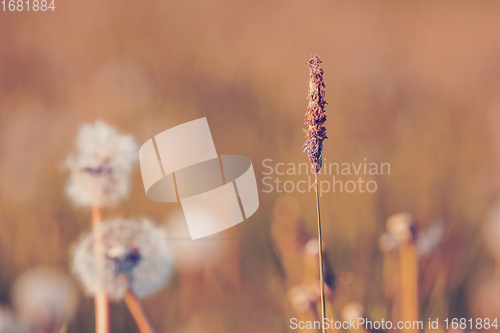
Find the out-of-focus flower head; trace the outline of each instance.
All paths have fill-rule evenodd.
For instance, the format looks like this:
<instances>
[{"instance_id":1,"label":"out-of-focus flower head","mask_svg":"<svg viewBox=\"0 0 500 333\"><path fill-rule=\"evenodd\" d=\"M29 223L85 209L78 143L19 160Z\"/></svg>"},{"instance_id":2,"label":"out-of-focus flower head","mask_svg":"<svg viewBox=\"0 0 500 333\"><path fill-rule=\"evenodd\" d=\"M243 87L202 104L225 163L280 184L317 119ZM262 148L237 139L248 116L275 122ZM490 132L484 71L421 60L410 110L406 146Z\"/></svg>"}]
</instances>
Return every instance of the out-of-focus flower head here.
<instances>
[{"instance_id":1,"label":"out-of-focus flower head","mask_svg":"<svg viewBox=\"0 0 500 333\"><path fill-rule=\"evenodd\" d=\"M416 227L414 217L409 213L401 213L395 214L389 217L387 221L387 230L389 234L393 237L399 242L411 242L416 240Z\"/></svg>"},{"instance_id":2,"label":"out-of-focus flower head","mask_svg":"<svg viewBox=\"0 0 500 333\"><path fill-rule=\"evenodd\" d=\"M288 297L293 307L298 313L302 313L310 311L315 311L316 307L321 301L321 294L320 283L319 279L312 281L309 283L299 285L291 289L288 294ZM333 290L329 286L325 284L325 299L330 302L333 300L334 294Z\"/></svg>"},{"instance_id":3,"label":"out-of-focus flower head","mask_svg":"<svg viewBox=\"0 0 500 333\"><path fill-rule=\"evenodd\" d=\"M365 310L362 304L358 302L351 302L347 304L346 304L342 310L342 316L343 320L348 321L352 320L356 321L360 318L365 318Z\"/></svg>"},{"instance_id":4,"label":"out-of-focus flower head","mask_svg":"<svg viewBox=\"0 0 500 333\"><path fill-rule=\"evenodd\" d=\"M76 204L84 206L105 206L115 204L127 196L129 189L129 177L132 167L136 164L138 157L138 147L132 136L120 134L113 128L100 120L92 124L87 124L82 126L78 135L74 152L66 160L66 165L71 171L70 179L67 188L67 194Z\"/></svg>"},{"instance_id":5,"label":"out-of-focus flower head","mask_svg":"<svg viewBox=\"0 0 500 333\"><path fill-rule=\"evenodd\" d=\"M121 218L104 222L100 228L103 239L101 250L96 254L94 250L95 235L91 233L84 237L76 246L73 258L73 270L89 294L94 294L101 286L113 301L122 300L127 290L131 291L140 298L144 297L159 290L165 283L171 273L173 264L172 255L165 232L158 228L149 221L144 219L138 222Z\"/></svg>"},{"instance_id":6,"label":"out-of-focus flower head","mask_svg":"<svg viewBox=\"0 0 500 333\"><path fill-rule=\"evenodd\" d=\"M28 326L38 332L51 332L58 331L61 326L66 322L70 321L74 316L78 301L77 291L72 281L63 273L55 269L40 267L26 272L17 279L13 288L13 292L12 296L15 307L20 316Z\"/></svg>"},{"instance_id":7,"label":"out-of-focus flower head","mask_svg":"<svg viewBox=\"0 0 500 333\"><path fill-rule=\"evenodd\" d=\"M383 252L390 252L398 249L400 243L409 239L413 239L415 233L413 224L408 224L406 219L396 219L391 226L391 230L381 235L378 240L379 249ZM442 240L445 232L445 226L443 222L437 221L432 224L429 228L419 233L416 242L416 249L419 256L425 256L430 254L438 247Z\"/></svg>"},{"instance_id":8,"label":"out-of-focus flower head","mask_svg":"<svg viewBox=\"0 0 500 333\"><path fill-rule=\"evenodd\" d=\"M315 309L316 305L316 298L312 294L310 288L305 285L300 285L291 289L288 294L288 297L295 311L299 313L303 313Z\"/></svg>"},{"instance_id":9,"label":"out-of-focus flower head","mask_svg":"<svg viewBox=\"0 0 500 333\"><path fill-rule=\"evenodd\" d=\"M318 238L312 238L308 240L304 247L304 255L309 256L318 256L319 250L319 242ZM324 253L324 243L322 247Z\"/></svg>"}]
</instances>

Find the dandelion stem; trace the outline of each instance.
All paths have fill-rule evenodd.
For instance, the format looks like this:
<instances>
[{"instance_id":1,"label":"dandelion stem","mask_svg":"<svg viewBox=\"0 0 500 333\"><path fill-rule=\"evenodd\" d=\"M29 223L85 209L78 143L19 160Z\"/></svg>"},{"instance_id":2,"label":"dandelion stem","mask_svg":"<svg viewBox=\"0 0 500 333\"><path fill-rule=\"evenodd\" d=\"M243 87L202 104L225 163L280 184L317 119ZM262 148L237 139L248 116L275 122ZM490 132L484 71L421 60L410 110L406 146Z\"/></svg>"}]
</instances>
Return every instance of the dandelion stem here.
<instances>
[{"instance_id":1,"label":"dandelion stem","mask_svg":"<svg viewBox=\"0 0 500 333\"><path fill-rule=\"evenodd\" d=\"M404 242L400 247L400 258L401 280L401 317L404 322L416 322L419 316L418 312L418 258L413 241ZM408 333L414 333L418 331L413 328L408 329L404 328L401 332Z\"/></svg>"},{"instance_id":2,"label":"dandelion stem","mask_svg":"<svg viewBox=\"0 0 500 333\"><path fill-rule=\"evenodd\" d=\"M95 317L96 333L110 333L109 314L109 300L107 295L104 290L101 282L99 282L98 289L94 296L95 312ZM97 206L92 206L91 211L93 232L95 240L94 245L94 251L98 269L97 273L100 279L102 270L103 260L102 254L103 250L103 237L101 229L102 219L102 208Z\"/></svg>"},{"instance_id":3,"label":"dandelion stem","mask_svg":"<svg viewBox=\"0 0 500 333\"><path fill-rule=\"evenodd\" d=\"M146 315L142 306L140 302L132 291L127 290L125 297L125 301L129 310L133 317L141 333L153 333L155 332Z\"/></svg>"},{"instance_id":4,"label":"dandelion stem","mask_svg":"<svg viewBox=\"0 0 500 333\"><path fill-rule=\"evenodd\" d=\"M67 332L68 324L67 320L65 321L64 322L59 331L59 333L65 333Z\"/></svg>"},{"instance_id":5,"label":"dandelion stem","mask_svg":"<svg viewBox=\"0 0 500 333\"><path fill-rule=\"evenodd\" d=\"M323 244L322 235L321 219L320 210L319 191L318 186L318 178L317 174L315 179L316 201L317 213L318 229L319 251L319 271L320 277L321 299L321 315L322 313L321 321L322 333L325 333L325 329L323 325L323 322L326 317L325 289L324 286L323 263L323 255L322 242Z\"/></svg>"}]
</instances>

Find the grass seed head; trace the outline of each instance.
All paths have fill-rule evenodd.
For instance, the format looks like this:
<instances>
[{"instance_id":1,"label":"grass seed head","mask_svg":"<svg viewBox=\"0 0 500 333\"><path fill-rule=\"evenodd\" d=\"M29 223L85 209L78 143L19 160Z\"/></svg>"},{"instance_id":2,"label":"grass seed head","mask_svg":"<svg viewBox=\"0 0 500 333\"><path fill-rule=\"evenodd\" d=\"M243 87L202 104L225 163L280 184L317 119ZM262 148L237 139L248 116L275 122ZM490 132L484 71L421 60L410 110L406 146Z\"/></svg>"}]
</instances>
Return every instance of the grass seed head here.
<instances>
[{"instance_id":1,"label":"grass seed head","mask_svg":"<svg viewBox=\"0 0 500 333\"><path fill-rule=\"evenodd\" d=\"M308 62L310 70L309 83L309 89L307 98L308 102L308 106L305 116L305 124L307 128L303 130L306 132L306 140L303 146L304 152L307 152L313 170L317 176L322 166L322 157L323 141L327 139L325 123L326 119L325 106L327 104L325 98L325 85L323 81L323 69L319 66L322 62L318 56L313 55Z\"/></svg>"}]
</instances>

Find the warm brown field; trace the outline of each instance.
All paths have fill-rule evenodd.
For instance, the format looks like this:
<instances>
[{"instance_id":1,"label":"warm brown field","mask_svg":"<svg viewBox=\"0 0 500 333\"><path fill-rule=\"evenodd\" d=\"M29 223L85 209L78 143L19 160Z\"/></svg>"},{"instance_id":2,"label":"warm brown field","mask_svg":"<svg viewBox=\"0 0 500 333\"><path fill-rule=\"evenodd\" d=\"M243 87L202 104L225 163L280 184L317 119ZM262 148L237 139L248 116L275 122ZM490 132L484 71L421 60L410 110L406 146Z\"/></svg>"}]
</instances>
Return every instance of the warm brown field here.
<instances>
[{"instance_id":1,"label":"warm brown field","mask_svg":"<svg viewBox=\"0 0 500 333\"><path fill-rule=\"evenodd\" d=\"M168 128L206 115L219 154L242 154L252 159L261 190L265 159L289 163L308 162L302 151L308 72L306 62L312 53L320 54L325 72L328 137L322 154L327 162L350 163L369 162L390 163L390 175L369 177L379 185L375 193L326 193L321 197L325 249L338 281L331 309L337 319L348 302L361 302L370 318L399 318L397 256L379 251L378 238L386 231L385 221L393 214L405 211L414 214L421 235L437 221L444 223L444 236L437 248L419 260L420 319L464 317L500 317L500 259L487 249L483 235L484 223L500 192L500 4L493 1L415 1L411 2L269 1L236 2L158 1L56 1L55 13L0 13L0 304L12 306L11 290L17 276L35 266L56 266L70 274L71 249L82 233L90 230L90 210L74 206L64 193L69 173L63 165L82 124L102 119L124 133L131 133L139 144ZM316 234L314 193L273 193L260 192L260 209L250 220L230 230L227 251L220 262L199 272L185 272L175 267L172 278L160 292L144 300L144 306L158 332L203 333L289 332L289 318L296 315L286 292L305 278L301 244ZM131 196L116 207L104 210L105 216L146 217L165 227L176 204L158 204L148 200L144 193L139 167L133 170ZM76 316L67 332L92 332L94 323L93 301L81 293ZM138 332L124 304L120 303L111 306L113 332ZM307 176L286 176L282 178L297 181Z\"/></svg>"}]
</instances>

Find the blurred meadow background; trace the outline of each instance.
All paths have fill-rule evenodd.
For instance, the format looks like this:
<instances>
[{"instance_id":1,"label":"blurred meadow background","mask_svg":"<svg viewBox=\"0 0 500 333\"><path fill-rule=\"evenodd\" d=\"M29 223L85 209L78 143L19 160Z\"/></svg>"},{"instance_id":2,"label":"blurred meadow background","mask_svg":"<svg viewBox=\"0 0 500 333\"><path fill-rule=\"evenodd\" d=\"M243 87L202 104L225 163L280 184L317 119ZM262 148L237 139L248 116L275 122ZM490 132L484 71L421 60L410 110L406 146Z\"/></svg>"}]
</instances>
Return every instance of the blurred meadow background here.
<instances>
[{"instance_id":1,"label":"blurred meadow background","mask_svg":"<svg viewBox=\"0 0 500 333\"><path fill-rule=\"evenodd\" d=\"M494 211L500 189L500 3L493 1L286 1L118 1L55 1L55 12L0 12L0 305L17 313L12 291L20 275L36 267L51 267L65 273L77 289L78 302L67 332L91 332L94 326L93 304L71 272L72 249L82 234L91 231L90 210L75 205L65 194L69 173L64 161L73 149L80 126L100 120L133 137L139 145L163 130L200 117L207 117L218 154L243 154L253 161L258 184L262 188L263 159L289 163L308 162L302 151L309 59L312 53L320 54L325 76L329 139L325 141L323 155L329 163L390 162L391 174L372 178L379 184L376 193L324 193L321 199L325 250L336 278L328 314L340 319L352 305L373 319L399 319L397 298L402 284L397 267L397 251L379 245L389 216L401 212L413 213L419 235L429 235L437 224L443 230L428 253L419 257L418 292L420 318L500 317L500 252L495 244L500 237L500 217ZM314 193L260 193L260 210L247 221L229 230L227 238L206 251L203 268L183 266L185 247L177 256L170 279L160 291L142 301L157 332L201 333L289 332L289 320L311 309L296 304L297 287L307 283L308 260L307 241L317 236ZM146 198L138 166L132 170L130 195L118 205L104 209L104 217L148 218L160 228L172 229L179 205L154 203ZM111 323L113 332L138 332L135 324L123 302L111 304ZM296 182L303 176L283 176Z\"/></svg>"}]
</instances>

